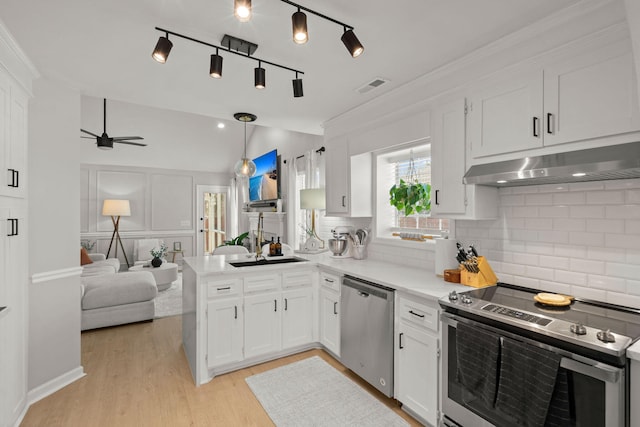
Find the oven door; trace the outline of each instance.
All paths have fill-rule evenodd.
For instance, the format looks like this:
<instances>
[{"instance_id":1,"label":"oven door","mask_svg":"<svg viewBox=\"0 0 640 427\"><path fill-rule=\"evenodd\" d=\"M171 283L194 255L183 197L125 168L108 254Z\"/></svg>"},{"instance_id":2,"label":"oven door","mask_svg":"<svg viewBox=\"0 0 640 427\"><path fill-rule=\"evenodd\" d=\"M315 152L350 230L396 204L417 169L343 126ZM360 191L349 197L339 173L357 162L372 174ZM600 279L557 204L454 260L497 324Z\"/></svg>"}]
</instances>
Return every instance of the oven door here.
<instances>
[{"instance_id":1,"label":"oven door","mask_svg":"<svg viewBox=\"0 0 640 427\"><path fill-rule=\"evenodd\" d=\"M561 368L566 369L568 375L571 413L571 426L582 427L623 427L629 422L625 412L627 406L626 397L626 374L625 369L604 364L497 328L446 312L441 315L443 326L443 350L442 367L443 389L442 408L444 416L442 425L447 427L460 426L510 426L517 425L513 419L509 419L494 408L479 403L483 400L472 395L457 382L456 327L461 322L490 331L499 335L550 350L563 356L560 363Z\"/></svg>"}]
</instances>

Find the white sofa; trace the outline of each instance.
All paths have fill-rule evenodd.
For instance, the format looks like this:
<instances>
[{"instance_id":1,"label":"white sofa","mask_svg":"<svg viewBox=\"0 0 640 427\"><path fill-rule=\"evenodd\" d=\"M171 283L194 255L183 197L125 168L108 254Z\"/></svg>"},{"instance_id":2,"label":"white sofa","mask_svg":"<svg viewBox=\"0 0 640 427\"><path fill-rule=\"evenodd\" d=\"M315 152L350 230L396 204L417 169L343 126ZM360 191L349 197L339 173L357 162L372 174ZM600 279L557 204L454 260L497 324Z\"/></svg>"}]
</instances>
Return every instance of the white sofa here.
<instances>
[{"instance_id":1,"label":"white sofa","mask_svg":"<svg viewBox=\"0 0 640 427\"><path fill-rule=\"evenodd\" d=\"M120 264L117 258L107 258L101 254L89 254L94 263L82 265L81 284L81 306L82 310L81 323L81 331L142 321L153 320L155 316L155 304L154 300L157 294L157 287L153 275L147 271L119 273Z\"/></svg>"}]
</instances>

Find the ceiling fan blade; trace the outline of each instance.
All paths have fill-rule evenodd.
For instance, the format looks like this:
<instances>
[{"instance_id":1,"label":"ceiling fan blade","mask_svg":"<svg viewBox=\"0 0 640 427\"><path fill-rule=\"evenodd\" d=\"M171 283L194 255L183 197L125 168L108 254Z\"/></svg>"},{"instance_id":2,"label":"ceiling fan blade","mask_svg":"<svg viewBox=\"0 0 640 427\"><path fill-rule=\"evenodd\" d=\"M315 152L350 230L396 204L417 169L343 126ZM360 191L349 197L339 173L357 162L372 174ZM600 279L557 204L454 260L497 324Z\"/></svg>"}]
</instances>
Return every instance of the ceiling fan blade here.
<instances>
[{"instance_id":1,"label":"ceiling fan blade","mask_svg":"<svg viewBox=\"0 0 640 427\"><path fill-rule=\"evenodd\" d=\"M95 137L81 136L81 139L90 139L94 140L96 139Z\"/></svg>"},{"instance_id":2,"label":"ceiling fan blade","mask_svg":"<svg viewBox=\"0 0 640 427\"><path fill-rule=\"evenodd\" d=\"M114 139L113 143L118 143L131 145L142 146L147 146L147 144L131 142L127 141L119 141Z\"/></svg>"},{"instance_id":3,"label":"ceiling fan blade","mask_svg":"<svg viewBox=\"0 0 640 427\"><path fill-rule=\"evenodd\" d=\"M82 129L80 129L81 131L94 137L99 137L99 136L89 131Z\"/></svg>"},{"instance_id":4,"label":"ceiling fan blade","mask_svg":"<svg viewBox=\"0 0 640 427\"><path fill-rule=\"evenodd\" d=\"M128 136L124 137L114 137L113 140L117 142L117 141L128 140L141 140L145 139L143 137L135 136Z\"/></svg>"}]
</instances>

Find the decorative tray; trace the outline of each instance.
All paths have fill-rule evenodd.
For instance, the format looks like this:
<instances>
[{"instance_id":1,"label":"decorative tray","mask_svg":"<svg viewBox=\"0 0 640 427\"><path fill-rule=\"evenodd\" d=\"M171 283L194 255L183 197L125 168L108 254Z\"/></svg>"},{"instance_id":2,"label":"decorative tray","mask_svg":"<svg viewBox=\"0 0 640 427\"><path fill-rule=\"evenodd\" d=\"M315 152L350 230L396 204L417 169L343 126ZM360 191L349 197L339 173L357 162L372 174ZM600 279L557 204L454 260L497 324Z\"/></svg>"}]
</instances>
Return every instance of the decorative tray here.
<instances>
[{"instance_id":1,"label":"decorative tray","mask_svg":"<svg viewBox=\"0 0 640 427\"><path fill-rule=\"evenodd\" d=\"M541 304L551 306L565 306L570 305L573 300L573 297L559 294L547 293L538 293L533 297L535 301Z\"/></svg>"}]
</instances>

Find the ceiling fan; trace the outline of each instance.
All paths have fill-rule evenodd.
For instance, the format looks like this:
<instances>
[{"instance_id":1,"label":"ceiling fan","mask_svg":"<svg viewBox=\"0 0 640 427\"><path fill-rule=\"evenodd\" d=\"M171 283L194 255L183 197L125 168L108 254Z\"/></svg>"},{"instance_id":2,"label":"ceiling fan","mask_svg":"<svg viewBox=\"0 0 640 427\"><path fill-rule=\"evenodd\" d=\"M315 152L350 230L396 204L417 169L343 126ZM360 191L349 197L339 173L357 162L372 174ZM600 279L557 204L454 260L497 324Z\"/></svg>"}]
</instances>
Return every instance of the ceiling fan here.
<instances>
[{"instance_id":1,"label":"ceiling fan","mask_svg":"<svg viewBox=\"0 0 640 427\"><path fill-rule=\"evenodd\" d=\"M106 97L103 101L103 132L100 136L84 129L79 129L84 133L91 135L91 137L83 136L81 138L91 139L95 138L98 149L108 150L113 148L113 144L116 143L126 144L140 146L145 146L148 144L139 143L135 142L131 142L131 140L141 140L145 139L139 136L115 137L109 137L106 131Z\"/></svg>"}]
</instances>

